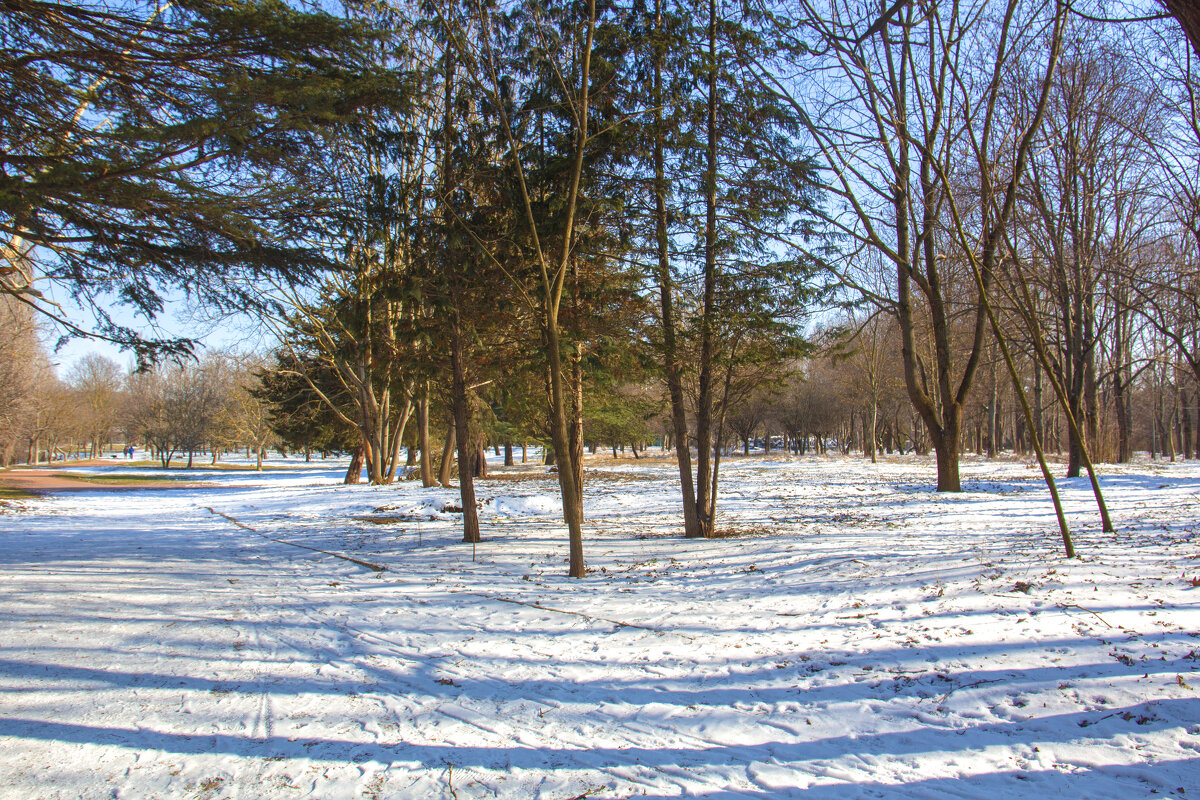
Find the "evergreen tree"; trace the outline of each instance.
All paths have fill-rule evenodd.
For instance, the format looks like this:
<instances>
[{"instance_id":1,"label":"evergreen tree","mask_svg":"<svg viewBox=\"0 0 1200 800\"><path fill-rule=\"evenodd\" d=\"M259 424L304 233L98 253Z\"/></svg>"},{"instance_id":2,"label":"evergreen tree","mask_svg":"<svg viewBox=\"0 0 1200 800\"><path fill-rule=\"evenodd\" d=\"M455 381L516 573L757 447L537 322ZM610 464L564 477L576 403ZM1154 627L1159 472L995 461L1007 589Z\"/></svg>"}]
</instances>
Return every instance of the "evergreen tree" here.
<instances>
[{"instance_id":1,"label":"evergreen tree","mask_svg":"<svg viewBox=\"0 0 1200 800\"><path fill-rule=\"evenodd\" d=\"M646 116L643 192L650 197L653 237L645 243L649 272L658 295L661 357L669 392L680 472L686 536L705 537L713 535L719 470L716 449L722 436L726 412L737 399L746 367L792 356L799 345L798 323L820 288L813 282L820 266L808 254L820 237L815 224L819 193L813 164L798 144L801 127L795 111L761 88L747 68L771 48L763 23L742 4L709 1L701 12L659 0L644 24L643 69L654 113ZM694 390L694 436L689 433L687 395ZM694 474L688 442L693 437L696 444Z\"/></svg>"},{"instance_id":2,"label":"evergreen tree","mask_svg":"<svg viewBox=\"0 0 1200 800\"><path fill-rule=\"evenodd\" d=\"M366 26L319 12L300 11L278 0L178 0L172 3L103 1L69 2L3 1L0 23L0 217L3 245L0 290L60 321L73 334L98 336L131 348L142 358L191 349L188 340L148 341L110 316L108 303L122 303L150 319L163 308L163 291L175 290L231 308L255 303L247 282L264 273L299 282L328 262L321 251L300 244L313 223L327 211L328 201L309 169L330 125L355 120L367 110L394 105L400 95L395 76L374 66L368 56L375 36ZM70 320L40 291L44 280L62 286L95 314L95 326Z\"/></svg>"}]
</instances>

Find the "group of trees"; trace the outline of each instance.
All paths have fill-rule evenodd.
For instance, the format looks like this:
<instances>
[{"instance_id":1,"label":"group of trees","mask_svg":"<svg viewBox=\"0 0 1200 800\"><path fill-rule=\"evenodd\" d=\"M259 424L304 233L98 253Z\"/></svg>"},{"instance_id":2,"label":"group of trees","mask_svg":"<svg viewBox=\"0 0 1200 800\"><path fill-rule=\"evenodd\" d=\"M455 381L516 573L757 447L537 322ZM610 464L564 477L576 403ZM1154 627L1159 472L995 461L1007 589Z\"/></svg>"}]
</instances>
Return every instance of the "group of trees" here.
<instances>
[{"instance_id":1,"label":"group of trees","mask_svg":"<svg viewBox=\"0 0 1200 800\"><path fill-rule=\"evenodd\" d=\"M665 375L675 437L696 441L694 465L688 447L678 448L688 536L712 535L719 464L714 455L729 405L764 367L798 353L800 322L816 292L816 174L799 141L797 114L754 84L745 61L768 46L762 24L739 5L713 3L699 17L683 6L630 7L593 3L485 7L453 3L394 8L380 20L395 36L378 63L402 73L412 88L404 108L365 127L338 131L328 158L330 177L346 215L329 223L326 248L340 254L341 267L313 289L275 281L267 292L281 343L280 370L294 372L334 416L360 433L362 455L372 482L391 482L407 424L415 416L423 465L433 461L428 435L430 409L441 410L457 450L466 540L479 538L472 485L486 428L508 426L510 442L519 436L544 441L556 465L572 547L572 574L582 574L582 465L588 415L627 427L638 380Z\"/></svg>"},{"instance_id":2,"label":"group of trees","mask_svg":"<svg viewBox=\"0 0 1200 800\"><path fill-rule=\"evenodd\" d=\"M901 363L895 356L901 335L894 320L884 314L867 321L851 319L825 333L819 354L787 365L787 371L761 387L732 411L727 449L826 453L859 453L873 460L881 454L929 453L933 447L924 425L908 400ZM1120 404L1113 379L1098 388L1094 429L1088 440L1098 462L1126 462L1135 450L1168 459L1200 457L1200 404L1196 395L1200 384L1178 354L1163 348L1150 323L1142 320L1136 331L1132 381L1124 386L1125 398ZM1031 456L1033 439L1002 357L994 342L988 342L982 355L977 383L964 409L962 448L982 456L997 457L1006 452ZM1019 376L1028 391L1038 439L1049 451L1069 458L1071 429L1030 351L1019 351ZM660 419L641 430L663 432L668 422ZM1101 359L1098 369L1108 373L1112 367ZM1129 414L1123 423L1118 414Z\"/></svg>"},{"instance_id":3,"label":"group of trees","mask_svg":"<svg viewBox=\"0 0 1200 800\"><path fill-rule=\"evenodd\" d=\"M167 363L142 371L127 371L109 358L94 353L82 357L59 378L30 319L23 336L14 336L9 328L1 344L5 357L5 412L0 419L0 465L49 463L69 457L102 458L115 446L132 446L169 468L173 458L186 456L189 469L197 452L209 453L214 464L223 452L240 451L255 455L259 469L267 452L281 445L275 429L287 427L287 410L274 407L263 395L261 360L210 351L200 362Z\"/></svg>"},{"instance_id":4,"label":"group of trees","mask_svg":"<svg viewBox=\"0 0 1200 800\"><path fill-rule=\"evenodd\" d=\"M280 341L247 400L242 439L345 446L356 454L346 480L395 481L402 454L429 486L457 467L467 542L479 539L473 479L486 472L485 446L540 440L556 467L571 546L571 575L583 575L584 449L642 443L656 432L675 447L686 536L713 536L722 456L730 442L780 434L790 447L933 450L940 490L957 491L962 447L1032 449L1052 483L1043 451L1065 445L1071 476L1101 457L1124 460L1149 436L1152 450L1190 449L1200 375L1200 191L1195 168L1200 139L1191 50L1169 17L1112 22L1060 0L971 0L950 3L862 0L655 2L346 2L342 17L255 0L155 5L12 3L0 28L5 129L0 227L8 238L0 287L15 309L35 309L82 333L38 288L44 280L64 284L98 314L96 333L132 347L144 361L188 351L187 340L146 342L106 313L110 296L152 316L165 288L182 289L203 302L258 315ZM147 424L174 403L199 424L209 413L214 366L181 366L170 381L150 371L130 383ZM194 450L205 437L175 429L159 448ZM820 307L853 310L815 323Z\"/></svg>"}]
</instances>

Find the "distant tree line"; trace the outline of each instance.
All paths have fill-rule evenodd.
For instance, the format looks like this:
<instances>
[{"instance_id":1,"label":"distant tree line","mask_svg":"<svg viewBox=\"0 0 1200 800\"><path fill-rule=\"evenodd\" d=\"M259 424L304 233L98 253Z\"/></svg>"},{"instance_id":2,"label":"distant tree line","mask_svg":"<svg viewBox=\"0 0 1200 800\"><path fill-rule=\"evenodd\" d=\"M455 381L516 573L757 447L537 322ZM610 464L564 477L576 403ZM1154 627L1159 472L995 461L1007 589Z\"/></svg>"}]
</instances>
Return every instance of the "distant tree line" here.
<instances>
[{"instance_id":1,"label":"distant tree line","mask_svg":"<svg viewBox=\"0 0 1200 800\"><path fill-rule=\"evenodd\" d=\"M31 322L28 337L4 337L0 350L5 366L6 411L0 418L0 467L18 463L49 464L69 459L125 457L125 448L133 445L137 458L154 460L164 469L184 458L189 469L201 453L215 465L225 453L242 452L260 469L269 453L288 447L277 429L287 432L287 412L263 398L262 362L258 358L211 352L197 362L165 363L144 371L128 371L106 356L87 354L59 378ZM346 445L334 439L296 445L295 452L327 454L345 449ZM7 359L21 346L20 358Z\"/></svg>"}]
</instances>

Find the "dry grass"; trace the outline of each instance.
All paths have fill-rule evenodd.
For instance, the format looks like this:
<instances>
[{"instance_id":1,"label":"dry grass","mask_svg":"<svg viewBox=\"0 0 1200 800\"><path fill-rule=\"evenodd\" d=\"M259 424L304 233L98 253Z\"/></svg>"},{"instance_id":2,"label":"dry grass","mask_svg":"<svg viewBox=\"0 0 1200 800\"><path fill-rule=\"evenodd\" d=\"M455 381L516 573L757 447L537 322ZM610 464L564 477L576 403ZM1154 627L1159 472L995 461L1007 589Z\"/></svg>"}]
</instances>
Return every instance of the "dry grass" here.
<instances>
[{"instance_id":1,"label":"dry grass","mask_svg":"<svg viewBox=\"0 0 1200 800\"><path fill-rule=\"evenodd\" d=\"M494 468L489 466L489 473L486 479L475 479L490 483L519 483L556 479L556 473L546 472L544 466L535 471L524 469L517 471L498 471Z\"/></svg>"},{"instance_id":2,"label":"dry grass","mask_svg":"<svg viewBox=\"0 0 1200 800\"><path fill-rule=\"evenodd\" d=\"M766 526L742 525L740 526L728 526L714 529L713 534L711 538L718 539L723 539L740 538L771 535L772 530Z\"/></svg>"},{"instance_id":3,"label":"dry grass","mask_svg":"<svg viewBox=\"0 0 1200 800\"><path fill-rule=\"evenodd\" d=\"M131 476L78 473L62 471L55 476L96 485L107 486L153 486L160 483L176 483L190 481L186 475L145 475Z\"/></svg>"}]
</instances>

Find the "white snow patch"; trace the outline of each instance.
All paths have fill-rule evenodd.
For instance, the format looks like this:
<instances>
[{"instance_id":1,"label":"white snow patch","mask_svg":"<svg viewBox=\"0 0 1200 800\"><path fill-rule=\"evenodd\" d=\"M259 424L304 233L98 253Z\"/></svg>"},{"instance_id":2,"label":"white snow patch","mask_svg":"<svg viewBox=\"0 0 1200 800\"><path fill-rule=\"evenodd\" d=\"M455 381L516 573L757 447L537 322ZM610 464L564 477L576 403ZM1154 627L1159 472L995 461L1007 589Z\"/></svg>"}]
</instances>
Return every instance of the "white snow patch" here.
<instances>
[{"instance_id":1,"label":"white snow patch","mask_svg":"<svg viewBox=\"0 0 1200 800\"><path fill-rule=\"evenodd\" d=\"M494 499L495 510L498 515L511 516L562 514L562 503L560 498L546 495L535 495L531 496L499 496Z\"/></svg>"},{"instance_id":2,"label":"white snow patch","mask_svg":"<svg viewBox=\"0 0 1200 800\"><path fill-rule=\"evenodd\" d=\"M585 506L588 579L564 578L567 547L554 476L478 482L483 543L462 545L457 492L410 483L341 486L345 462L295 463L267 472L199 471L211 485L74 493L11 504L0 512L0 797L362 798L781 797L830 798L1187 797L1200 782L1200 597L1192 579L1200 579L1200 465L1156 463L1102 468L1118 535L1102 533L1086 479L1060 484L1082 559L1064 560L1051 507L1033 465L964 460L964 494L936 495L930 460L794 459L777 455L725 460L718 527L735 537L695 542L681 538L677 471L669 461L589 462ZM295 544L387 566L382 574Z\"/></svg>"}]
</instances>

